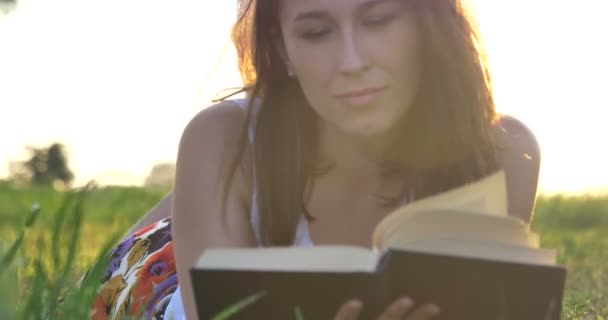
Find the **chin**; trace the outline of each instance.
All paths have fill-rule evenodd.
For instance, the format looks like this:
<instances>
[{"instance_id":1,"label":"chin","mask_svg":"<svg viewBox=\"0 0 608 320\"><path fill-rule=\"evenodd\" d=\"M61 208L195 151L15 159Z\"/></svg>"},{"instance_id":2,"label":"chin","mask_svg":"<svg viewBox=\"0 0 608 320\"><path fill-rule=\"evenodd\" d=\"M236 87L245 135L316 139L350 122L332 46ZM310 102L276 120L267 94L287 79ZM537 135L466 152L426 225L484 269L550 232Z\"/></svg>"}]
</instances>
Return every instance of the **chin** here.
<instances>
[{"instance_id":1,"label":"chin","mask_svg":"<svg viewBox=\"0 0 608 320\"><path fill-rule=\"evenodd\" d=\"M359 112L355 112L344 114L340 120L343 121L342 127L349 135L362 137L378 137L388 135L398 124L400 119L407 111L399 106L385 103L380 103Z\"/></svg>"},{"instance_id":2,"label":"chin","mask_svg":"<svg viewBox=\"0 0 608 320\"><path fill-rule=\"evenodd\" d=\"M380 138L388 135L391 130L397 124L393 121L366 121L361 123L353 123L349 125L344 129L347 134L351 136L360 138L365 139Z\"/></svg>"}]
</instances>

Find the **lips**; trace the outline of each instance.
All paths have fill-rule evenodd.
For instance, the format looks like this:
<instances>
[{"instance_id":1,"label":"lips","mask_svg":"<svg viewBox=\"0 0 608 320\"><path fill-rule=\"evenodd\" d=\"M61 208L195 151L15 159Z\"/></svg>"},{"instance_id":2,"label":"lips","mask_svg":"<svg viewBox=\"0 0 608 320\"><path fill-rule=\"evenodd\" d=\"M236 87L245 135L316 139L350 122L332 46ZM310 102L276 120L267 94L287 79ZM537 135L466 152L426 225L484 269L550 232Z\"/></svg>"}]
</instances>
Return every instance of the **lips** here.
<instances>
[{"instance_id":1,"label":"lips","mask_svg":"<svg viewBox=\"0 0 608 320\"><path fill-rule=\"evenodd\" d=\"M368 105L376 101L381 94L387 87L377 87L375 88L369 88L347 92L347 93L336 95L337 98L347 103L347 104L356 106L359 105Z\"/></svg>"}]
</instances>

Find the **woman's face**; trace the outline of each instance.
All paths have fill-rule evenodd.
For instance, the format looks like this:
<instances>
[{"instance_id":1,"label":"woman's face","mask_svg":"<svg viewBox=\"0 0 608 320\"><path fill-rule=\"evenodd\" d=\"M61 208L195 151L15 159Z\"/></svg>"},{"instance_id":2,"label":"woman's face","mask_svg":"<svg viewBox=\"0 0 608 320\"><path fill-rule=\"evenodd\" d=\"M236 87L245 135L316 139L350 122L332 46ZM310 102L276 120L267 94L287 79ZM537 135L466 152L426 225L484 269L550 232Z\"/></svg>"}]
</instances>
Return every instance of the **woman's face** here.
<instances>
[{"instance_id":1,"label":"woman's face","mask_svg":"<svg viewBox=\"0 0 608 320\"><path fill-rule=\"evenodd\" d=\"M280 20L285 48L286 62L299 82L307 99L322 121L322 125L328 125L348 135L367 138L385 135L406 114L417 92L420 73L420 59L416 23L401 0L281 0Z\"/></svg>"}]
</instances>

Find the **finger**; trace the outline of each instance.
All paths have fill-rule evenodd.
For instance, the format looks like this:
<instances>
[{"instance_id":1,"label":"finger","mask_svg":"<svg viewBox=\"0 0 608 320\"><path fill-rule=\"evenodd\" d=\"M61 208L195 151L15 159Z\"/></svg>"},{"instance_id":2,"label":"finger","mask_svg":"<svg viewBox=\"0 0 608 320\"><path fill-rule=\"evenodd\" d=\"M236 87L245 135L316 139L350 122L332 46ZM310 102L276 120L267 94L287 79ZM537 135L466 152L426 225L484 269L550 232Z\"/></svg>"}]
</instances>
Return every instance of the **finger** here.
<instances>
[{"instance_id":1,"label":"finger","mask_svg":"<svg viewBox=\"0 0 608 320\"><path fill-rule=\"evenodd\" d=\"M356 300L350 300L341 306L337 313L336 317L335 315L335 320L354 320L358 319L360 312L362 308L362 304L360 301Z\"/></svg>"},{"instance_id":2,"label":"finger","mask_svg":"<svg viewBox=\"0 0 608 320\"><path fill-rule=\"evenodd\" d=\"M402 319L411 309L413 305L413 301L409 298L405 297L407 298L402 298L391 304L384 312L379 318L378 320L385 320Z\"/></svg>"},{"instance_id":3,"label":"finger","mask_svg":"<svg viewBox=\"0 0 608 320\"><path fill-rule=\"evenodd\" d=\"M415 310L412 314L408 315L407 320L422 320L431 319L436 316L440 313L440 309L437 305L433 304L426 304L415 309Z\"/></svg>"}]
</instances>

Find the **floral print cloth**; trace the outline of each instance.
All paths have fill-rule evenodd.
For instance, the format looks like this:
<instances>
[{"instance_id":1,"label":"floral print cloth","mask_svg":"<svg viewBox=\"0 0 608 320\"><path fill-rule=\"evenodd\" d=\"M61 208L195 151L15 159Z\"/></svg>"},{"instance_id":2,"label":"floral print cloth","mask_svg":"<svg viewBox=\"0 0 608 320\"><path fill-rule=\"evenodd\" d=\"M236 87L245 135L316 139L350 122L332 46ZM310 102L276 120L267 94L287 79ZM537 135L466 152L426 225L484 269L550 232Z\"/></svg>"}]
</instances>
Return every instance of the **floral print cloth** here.
<instances>
[{"instance_id":1,"label":"floral print cloth","mask_svg":"<svg viewBox=\"0 0 608 320\"><path fill-rule=\"evenodd\" d=\"M140 230L121 242L110 254L110 263L99 292L94 303L92 319L96 320L117 319L134 316L145 319L163 319L165 309L177 287L178 283L173 251L173 244L171 236L171 223L170 218L166 218Z\"/></svg>"}]
</instances>

